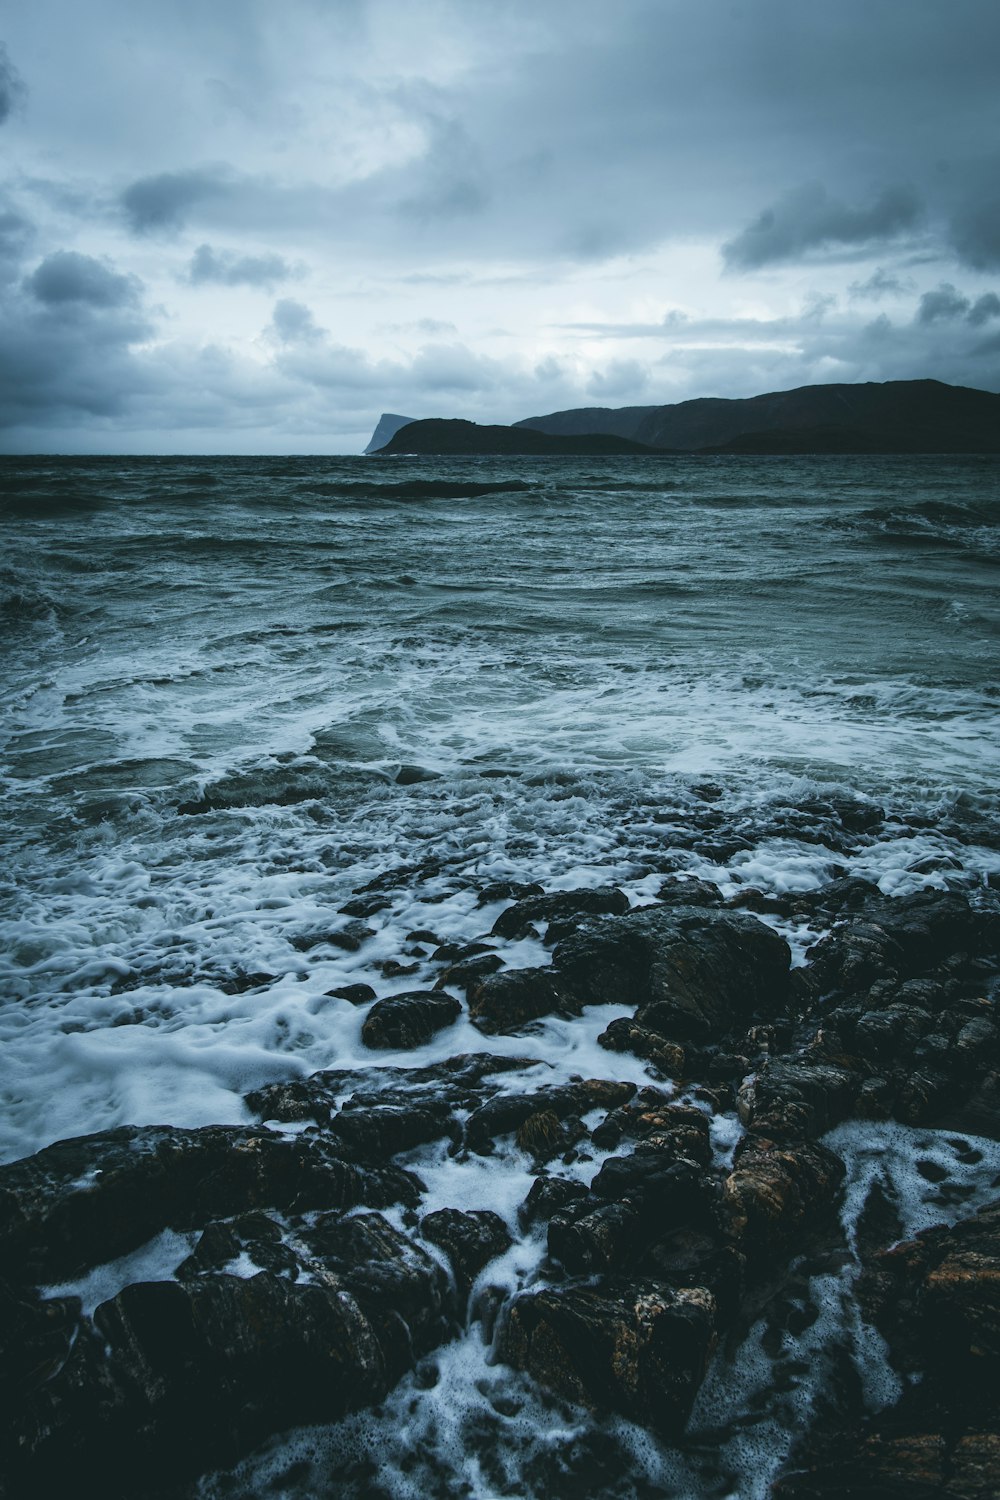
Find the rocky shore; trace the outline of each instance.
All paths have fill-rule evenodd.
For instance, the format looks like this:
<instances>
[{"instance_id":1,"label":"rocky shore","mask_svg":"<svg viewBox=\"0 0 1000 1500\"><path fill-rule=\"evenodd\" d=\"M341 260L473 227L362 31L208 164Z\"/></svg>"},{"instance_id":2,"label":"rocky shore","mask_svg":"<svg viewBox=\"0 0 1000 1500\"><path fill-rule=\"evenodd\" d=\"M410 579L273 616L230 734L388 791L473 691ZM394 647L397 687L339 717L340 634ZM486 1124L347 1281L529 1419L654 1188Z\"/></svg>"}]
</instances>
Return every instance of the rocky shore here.
<instances>
[{"instance_id":1,"label":"rocky shore","mask_svg":"<svg viewBox=\"0 0 1000 1500\"><path fill-rule=\"evenodd\" d=\"M376 1402L472 1320L483 1324L497 1359L594 1414L617 1413L670 1442L680 1438L709 1365L736 1346L763 1307L778 1305L804 1266L851 1267L862 1321L884 1338L903 1396L874 1412L846 1377L798 1439L774 1493L786 1500L839 1496L982 1500L1000 1491L1000 1200L964 1213L960 1187L928 1156L924 1173L940 1194L942 1225L906 1240L892 1195L875 1182L848 1244L839 1210L846 1175L836 1127L894 1122L944 1132L957 1161L976 1159L976 1138L1000 1139L1000 901L995 890L932 890L894 899L855 877L787 897L747 890L729 901L699 880L668 874L651 904L635 908L617 887L550 892L537 885L484 889L481 904L509 903L481 939L456 947L429 931L409 935L440 969L436 985L378 1000L361 984L330 997L331 1003L363 1005L372 1067L271 1084L245 1097L254 1124L200 1128L126 1127L62 1142L0 1169L0 1373L5 1399L0 1494L14 1497L69 1492L84 1471L99 1471L106 1499L162 1494L293 1425L330 1422ZM538 1018L612 1003L622 1011L599 1038L609 1055L628 1052L648 1063L648 1086L599 1077L549 1085L544 1059L483 1051L412 1069L382 1065L380 1049L416 1048L466 1013L485 1038L529 1036ZM428 1211L412 1152L438 1141L456 1161L515 1145L536 1173L513 1226L489 1203ZM510 1298L491 1284L489 1267L520 1236L545 1236L544 1276ZM362 943L376 890L348 901L337 933L343 943ZM538 934L551 949L550 965L506 967L507 945ZM799 967L777 926L797 921L822 934ZM64 1288L119 1263L95 1306ZM167 1268L151 1277L127 1269L156 1259ZM729 1150L715 1125L729 1122Z\"/></svg>"}]
</instances>

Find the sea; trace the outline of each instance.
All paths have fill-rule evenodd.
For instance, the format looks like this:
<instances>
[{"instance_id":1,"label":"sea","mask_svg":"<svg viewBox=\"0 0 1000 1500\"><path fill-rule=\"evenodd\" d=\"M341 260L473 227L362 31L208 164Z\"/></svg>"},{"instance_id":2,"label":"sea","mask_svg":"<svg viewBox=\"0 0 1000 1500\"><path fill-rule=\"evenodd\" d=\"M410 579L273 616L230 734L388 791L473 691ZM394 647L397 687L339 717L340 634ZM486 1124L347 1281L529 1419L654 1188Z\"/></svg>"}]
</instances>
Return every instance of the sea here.
<instances>
[{"instance_id":1,"label":"sea","mask_svg":"<svg viewBox=\"0 0 1000 1500\"><path fill-rule=\"evenodd\" d=\"M329 998L329 990L364 981L381 997L430 984L436 972L412 931L463 944L486 933L505 903L476 904L486 885L535 881L552 891L615 884L641 906L670 874L778 895L812 890L845 873L866 877L889 895L1000 884L1000 460L988 456L605 458L0 458L0 597L0 1160L15 1160L59 1139L128 1124L246 1123L246 1091L325 1068L373 1067L359 1032L367 1009ZM850 1299L850 1269L801 1277L805 1314L777 1335L764 1318L715 1360L683 1444L669 1450L638 1429L557 1402L497 1362L478 1319L373 1413L280 1437L228 1474L203 1477L190 1495L472 1500L509 1496L762 1497L846 1358L874 1408L898 1395L899 1381ZM544 1278L544 1242L516 1222L533 1170L512 1144L498 1157L463 1162L427 1146L405 1160L427 1183L426 1207L495 1208L515 1232L515 1247L483 1275L510 1293ZM960 1166L930 1131L842 1125L837 1143L848 1164L845 1244L873 1173L893 1181L908 1232L944 1216L913 1162L936 1151L965 1181L965 1208L989 1194L1000 1160L988 1141L979 1166ZM416 1052L378 1054L378 1065L411 1067L482 1049L543 1058L547 1084L581 1076L649 1081L643 1062L596 1046L615 1009L595 1006L576 1021L550 1017L522 1036L485 1038L464 1017ZM90 1306L132 1280L169 1277L191 1240L171 1232L74 1287ZM318 939L347 925L340 908L373 881L388 899L353 952ZM843 797L885 813L870 831L832 842L820 810ZM806 924L769 916L803 964L819 935ZM504 948L508 966L549 962L543 943L529 938ZM733 1116L711 1122L722 1159L740 1134ZM512 1073L503 1086L534 1089L539 1080ZM601 1154L572 1168L589 1181Z\"/></svg>"}]
</instances>

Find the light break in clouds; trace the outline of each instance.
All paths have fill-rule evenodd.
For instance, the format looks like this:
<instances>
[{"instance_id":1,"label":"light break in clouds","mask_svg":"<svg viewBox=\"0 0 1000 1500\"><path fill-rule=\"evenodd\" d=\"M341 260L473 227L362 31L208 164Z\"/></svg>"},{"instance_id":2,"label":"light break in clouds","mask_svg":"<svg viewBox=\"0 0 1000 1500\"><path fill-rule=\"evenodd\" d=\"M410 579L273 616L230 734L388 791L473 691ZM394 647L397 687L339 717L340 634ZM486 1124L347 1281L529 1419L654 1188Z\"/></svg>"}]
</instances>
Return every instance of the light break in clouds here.
<instances>
[{"instance_id":1,"label":"light break in clouds","mask_svg":"<svg viewBox=\"0 0 1000 1500\"><path fill-rule=\"evenodd\" d=\"M1000 13L996 0L841 0L835 8L785 0L508 0L492 7L459 0L285 0L154 3L150 0L38 0L6 11L0 53L0 441L3 451L359 452L383 410L504 422L572 405L658 403L702 395L738 396L814 382L928 377L1000 391L1000 150L996 82Z\"/></svg>"}]
</instances>

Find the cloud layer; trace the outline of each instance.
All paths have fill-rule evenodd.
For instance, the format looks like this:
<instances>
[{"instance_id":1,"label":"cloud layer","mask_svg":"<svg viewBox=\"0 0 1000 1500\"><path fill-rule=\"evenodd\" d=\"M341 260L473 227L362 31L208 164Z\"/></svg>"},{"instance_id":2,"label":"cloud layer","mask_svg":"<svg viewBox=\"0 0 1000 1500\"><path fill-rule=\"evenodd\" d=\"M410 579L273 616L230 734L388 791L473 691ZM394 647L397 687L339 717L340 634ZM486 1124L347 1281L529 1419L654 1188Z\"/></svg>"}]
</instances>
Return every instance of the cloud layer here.
<instances>
[{"instance_id":1,"label":"cloud layer","mask_svg":"<svg viewBox=\"0 0 1000 1500\"><path fill-rule=\"evenodd\" d=\"M0 174L0 442L7 446L361 448L382 408L506 421L563 405L669 401L702 394L734 395L811 381L936 377L999 390L1000 153L994 128L1000 9L990 0L967 0L947 14L936 0L907 0L905 26L895 0L842 0L836 8L758 0L751 6L671 0L564 0L473 8L459 1L291 0L279 12L264 0L148 7L98 0L85 13L65 0L41 0L10 15L0 58L0 119L9 167Z\"/></svg>"}]
</instances>

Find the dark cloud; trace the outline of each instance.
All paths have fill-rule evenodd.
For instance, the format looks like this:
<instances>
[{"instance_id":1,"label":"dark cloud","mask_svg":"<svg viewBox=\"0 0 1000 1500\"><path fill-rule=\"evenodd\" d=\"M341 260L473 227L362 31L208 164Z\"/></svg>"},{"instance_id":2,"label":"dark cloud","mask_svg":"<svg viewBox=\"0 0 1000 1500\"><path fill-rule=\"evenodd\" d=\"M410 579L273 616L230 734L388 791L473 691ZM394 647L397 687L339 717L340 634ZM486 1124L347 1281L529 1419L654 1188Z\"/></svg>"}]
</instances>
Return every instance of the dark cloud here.
<instances>
[{"instance_id":1,"label":"dark cloud","mask_svg":"<svg viewBox=\"0 0 1000 1500\"><path fill-rule=\"evenodd\" d=\"M232 286L243 285L270 289L295 275L293 268L278 254L241 255L234 251L213 249L209 244L201 244L192 257L188 272L188 280L195 285L210 283Z\"/></svg>"},{"instance_id":2,"label":"dark cloud","mask_svg":"<svg viewBox=\"0 0 1000 1500\"><path fill-rule=\"evenodd\" d=\"M5 45L0 41L0 124L6 121L17 106L21 104L26 96L27 91L23 81L10 59Z\"/></svg>"},{"instance_id":3,"label":"dark cloud","mask_svg":"<svg viewBox=\"0 0 1000 1500\"><path fill-rule=\"evenodd\" d=\"M137 304L141 285L135 277L118 273L106 264L90 256L71 251L59 251L48 256L28 279L26 285L38 301L50 307L69 304L86 304L94 308L119 308Z\"/></svg>"},{"instance_id":4,"label":"dark cloud","mask_svg":"<svg viewBox=\"0 0 1000 1500\"><path fill-rule=\"evenodd\" d=\"M272 315L272 321L268 331L269 336L281 344L296 344L306 342L313 342L326 337L325 331L318 325L310 308L295 299L287 298L276 301Z\"/></svg>"},{"instance_id":5,"label":"dark cloud","mask_svg":"<svg viewBox=\"0 0 1000 1500\"><path fill-rule=\"evenodd\" d=\"M970 299L961 293L951 283L941 283L938 288L926 293L921 297L916 316L916 321L924 325L959 318L970 311L971 305Z\"/></svg>"},{"instance_id":6,"label":"dark cloud","mask_svg":"<svg viewBox=\"0 0 1000 1500\"><path fill-rule=\"evenodd\" d=\"M179 228L187 221L193 209L207 201L225 198L232 190L232 172L225 166L193 168L143 177L132 183L121 195L121 203L132 231L140 234Z\"/></svg>"},{"instance_id":7,"label":"dark cloud","mask_svg":"<svg viewBox=\"0 0 1000 1500\"><path fill-rule=\"evenodd\" d=\"M955 213L951 228L952 242L961 259L974 269L985 270L1000 268L1000 192L996 188L997 176L1000 171L1000 162L994 162L989 184L980 192L978 183L968 188L968 199Z\"/></svg>"},{"instance_id":8,"label":"dark cloud","mask_svg":"<svg viewBox=\"0 0 1000 1500\"><path fill-rule=\"evenodd\" d=\"M1000 298L995 292L989 292L979 297L969 310L967 317L968 322L977 327L994 318L1000 317Z\"/></svg>"},{"instance_id":9,"label":"dark cloud","mask_svg":"<svg viewBox=\"0 0 1000 1500\"><path fill-rule=\"evenodd\" d=\"M31 222L22 214L9 197L0 190L0 284L11 281L20 274L21 267L30 250L35 237L35 229Z\"/></svg>"},{"instance_id":10,"label":"dark cloud","mask_svg":"<svg viewBox=\"0 0 1000 1500\"><path fill-rule=\"evenodd\" d=\"M851 298L857 300L869 299L878 300L886 296L896 296L903 295L913 290L913 281L879 267L863 282L857 281L851 284L848 290Z\"/></svg>"},{"instance_id":11,"label":"dark cloud","mask_svg":"<svg viewBox=\"0 0 1000 1500\"><path fill-rule=\"evenodd\" d=\"M893 238L916 225L921 213L921 203L912 189L900 186L887 188L869 206L859 208L832 198L821 184L807 184L786 194L777 204L765 210L737 236L723 246L724 261L730 269L754 269L774 263L798 259L815 250L842 247L866 249Z\"/></svg>"}]
</instances>

